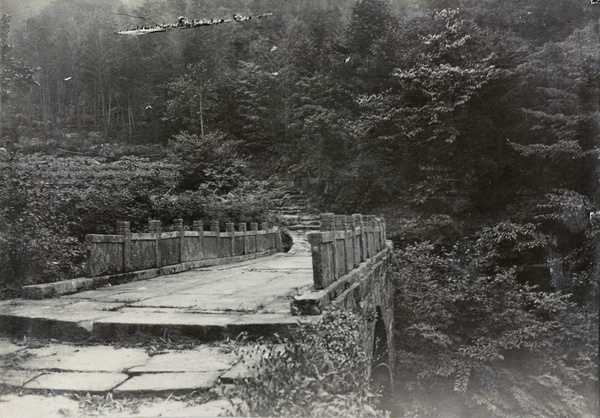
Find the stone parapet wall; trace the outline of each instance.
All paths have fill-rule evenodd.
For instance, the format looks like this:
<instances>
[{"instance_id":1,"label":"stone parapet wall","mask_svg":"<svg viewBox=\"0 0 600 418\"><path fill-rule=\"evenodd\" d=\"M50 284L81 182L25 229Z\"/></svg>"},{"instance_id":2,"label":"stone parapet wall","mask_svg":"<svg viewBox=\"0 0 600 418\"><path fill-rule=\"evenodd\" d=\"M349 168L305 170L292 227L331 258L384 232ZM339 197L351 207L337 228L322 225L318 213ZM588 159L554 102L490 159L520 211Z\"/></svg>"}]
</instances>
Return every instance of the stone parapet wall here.
<instances>
[{"instance_id":1,"label":"stone parapet wall","mask_svg":"<svg viewBox=\"0 0 600 418\"><path fill-rule=\"evenodd\" d=\"M312 254L314 286L317 290L324 289L351 271L361 263L374 256L386 247L386 230L384 221L372 215L365 215L355 214L351 216L323 213L321 217L321 230L317 232L312 232L308 234Z\"/></svg>"},{"instance_id":2,"label":"stone parapet wall","mask_svg":"<svg viewBox=\"0 0 600 418\"><path fill-rule=\"evenodd\" d=\"M87 258L87 277L92 277L150 269L190 262L260 253L272 250L282 251L281 236L277 227L269 228L268 223L261 223L260 230L257 223L250 223L250 230L247 230L247 224L241 222L236 230L234 223L226 223L226 231L220 231L218 221L213 221L209 230L205 232L202 221L194 221L191 232L184 230L183 221L179 219L174 221L171 232L162 232L161 221L149 221L149 233L131 233L129 222L118 221L115 235L90 234L86 236Z\"/></svg>"}]
</instances>

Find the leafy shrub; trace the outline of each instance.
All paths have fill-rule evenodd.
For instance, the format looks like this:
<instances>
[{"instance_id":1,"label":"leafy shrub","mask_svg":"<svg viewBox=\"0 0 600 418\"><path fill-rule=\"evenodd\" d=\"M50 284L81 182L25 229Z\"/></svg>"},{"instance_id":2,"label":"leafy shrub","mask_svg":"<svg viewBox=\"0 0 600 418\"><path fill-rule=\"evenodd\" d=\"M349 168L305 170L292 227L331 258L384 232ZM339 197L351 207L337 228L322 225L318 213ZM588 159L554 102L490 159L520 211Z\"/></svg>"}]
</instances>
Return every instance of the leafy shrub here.
<instances>
[{"instance_id":1,"label":"leafy shrub","mask_svg":"<svg viewBox=\"0 0 600 418\"><path fill-rule=\"evenodd\" d=\"M225 135L220 133L212 133L202 136L194 134L181 133L173 138L169 143L173 161L177 164L181 179L179 185L183 190L194 190L201 189L216 193L226 193L232 190L244 179L245 167L244 162L237 152L238 142L226 139Z\"/></svg>"},{"instance_id":2,"label":"leafy shrub","mask_svg":"<svg viewBox=\"0 0 600 418\"><path fill-rule=\"evenodd\" d=\"M480 264L486 250L508 242L492 231L503 231L507 224L485 231L477 244L465 244L463 251L439 255L432 244L422 243L397 251L394 270L396 308L397 376L400 381L396 386L402 388L398 393L399 412L407 416L540 416L557 417L568 416L593 417L598 365L598 311L572 302L569 295L539 291L536 287L517 281L514 267L499 267L492 272ZM483 243L482 239L496 241Z\"/></svg>"},{"instance_id":3,"label":"leafy shrub","mask_svg":"<svg viewBox=\"0 0 600 418\"><path fill-rule=\"evenodd\" d=\"M298 417L376 417L384 415L369 405L375 399L369 392L367 373L370 362L365 350L366 318L358 314L334 308L324 313L321 323L314 325L302 325L296 333L282 344L253 345L238 347L240 352L253 366L257 376L239 381L229 394L230 398L238 399L236 415Z\"/></svg>"},{"instance_id":4,"label":"leafy shrub","mask_svg":"<svg viewBox=\"0 0 600 418\"><path fill-rule=\"evenodd\" d=\"M268 195L262 195L251 192L242 194L232 193L222 196L217 196L204 190L186 191L176 194L157 195L150 197L152 217L169 223L172 219L181 218L190 225L193 220L201 219L208 223L213 220L218 220L222 222L261 222L267 219L267 211L269 204Z\"/></svg>"}]
</instances>

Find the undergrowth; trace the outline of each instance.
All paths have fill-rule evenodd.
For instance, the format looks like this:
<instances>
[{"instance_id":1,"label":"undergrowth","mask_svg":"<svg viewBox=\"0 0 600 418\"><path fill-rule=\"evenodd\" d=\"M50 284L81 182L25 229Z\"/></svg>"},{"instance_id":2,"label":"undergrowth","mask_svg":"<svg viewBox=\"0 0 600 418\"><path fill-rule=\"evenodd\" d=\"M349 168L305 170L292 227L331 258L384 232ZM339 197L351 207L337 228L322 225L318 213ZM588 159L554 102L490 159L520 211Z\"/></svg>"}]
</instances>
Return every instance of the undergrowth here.
<instances>
[{"instance_id":1,"label":"undergrowth","mask_svg":"<svg viewBox=\"0 0 600 418\"><path fill-rule=\"evenodd\" d=\"M237 381L227 395L234 403L235 407L232 413L237 416L310 417L378 417L387 415L377 409L378 397L370 392L368 373L371 360L365 351L368 320L365 316L335 308L324 313L322 321L317 324L302 324L292 336L278 344L251 344L240 342L235 349L249 368L251 376Z\"/></svg>"}]
</instances>

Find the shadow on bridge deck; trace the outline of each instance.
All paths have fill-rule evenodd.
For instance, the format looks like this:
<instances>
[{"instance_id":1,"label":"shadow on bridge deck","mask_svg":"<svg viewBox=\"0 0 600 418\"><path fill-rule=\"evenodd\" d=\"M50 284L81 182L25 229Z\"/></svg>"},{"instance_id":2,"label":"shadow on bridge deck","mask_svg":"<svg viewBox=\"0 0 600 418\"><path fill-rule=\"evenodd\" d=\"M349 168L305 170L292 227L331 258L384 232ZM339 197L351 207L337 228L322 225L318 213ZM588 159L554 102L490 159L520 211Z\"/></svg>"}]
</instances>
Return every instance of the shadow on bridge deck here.
<instances>
[{"instance_id":1,"label":"shadow on bridge deck","mask_svg":"<svg viewBox=\"0 0 600 418\"><path fill-rule=\"evenodd\" d=\"M251 336L270 336L275 333L284 334L300 322L318 321L318 316L291 316L290 305L292 297L313 285L311 256L300 251L297 254L281 254L227 265L208 267L131 283L106 287L45 300L31 300L19 299L0 302L0 324L4 334L19 337L51 338L63 341L80 341L92 337L98 341L141 340L166 335L191 337L200 341L219 340L228 337L234 338L245 330Z\"/></svg>"}]
</instances>

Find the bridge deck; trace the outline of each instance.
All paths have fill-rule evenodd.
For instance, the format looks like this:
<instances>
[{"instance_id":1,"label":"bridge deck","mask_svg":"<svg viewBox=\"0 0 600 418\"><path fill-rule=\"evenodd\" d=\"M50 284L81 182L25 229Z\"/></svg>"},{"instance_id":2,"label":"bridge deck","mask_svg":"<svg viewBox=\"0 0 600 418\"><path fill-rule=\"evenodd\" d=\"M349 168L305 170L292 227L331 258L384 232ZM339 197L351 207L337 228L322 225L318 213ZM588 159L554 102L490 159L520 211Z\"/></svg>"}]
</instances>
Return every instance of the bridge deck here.
<instances>
[{"instance_id":1,"label":"bridge deck","mask_svg":"<svg viewBox=\"0 0 600 418\"><path fill-rule=\"evenodd\" d=\"M205 341L237 336L243 330L252 334L267 335L277 332L283 332L301 320L313 321L318 318L292 316L290 310L291 297L312 286L312 261L308 253L295 254L278 254L268 257L232 264L192 270L167 276L88 291L46 300L15 300L0 302L0 320L1 328L13 335L25 335L69 341L84 339L91 336L106 340L163 335L183 335Z\"/></svg>"}]
</instances>

